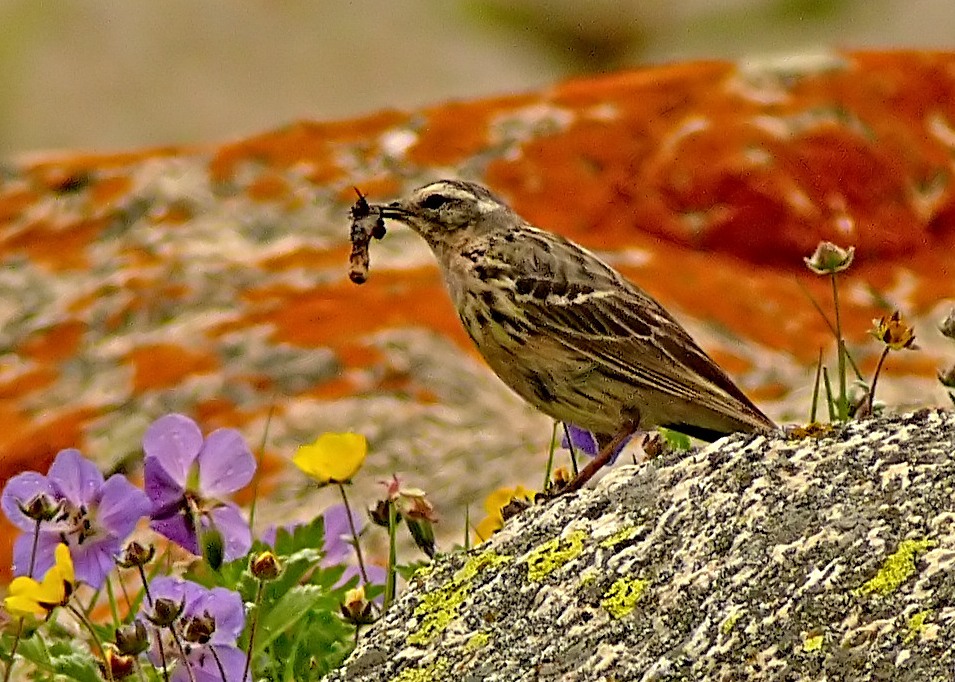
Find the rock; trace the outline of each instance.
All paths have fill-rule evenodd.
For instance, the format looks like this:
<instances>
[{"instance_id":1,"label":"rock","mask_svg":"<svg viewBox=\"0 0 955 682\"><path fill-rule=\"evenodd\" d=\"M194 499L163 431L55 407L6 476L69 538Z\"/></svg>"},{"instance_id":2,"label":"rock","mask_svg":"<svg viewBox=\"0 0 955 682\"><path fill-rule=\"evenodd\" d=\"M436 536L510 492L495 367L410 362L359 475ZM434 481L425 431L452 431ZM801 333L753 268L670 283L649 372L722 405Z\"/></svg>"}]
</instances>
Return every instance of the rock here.
<instances>
[{"instance_id":1,"label":"rock","mask_svg":"<svg viewBox=\"0 0 955 682\"><path fill-rule=\"evenodd\" d=\"M955 413L925 410L915 413L851 423L815 440L734 436L682 457L675 453L642 465L617 468L592 490L536 506L511 521L488 542L468 551L444 556L416 576L382 620L362 635L355 653L326 682L340 681L693 680L955 680Z\"/></svg>"}]
</instances>

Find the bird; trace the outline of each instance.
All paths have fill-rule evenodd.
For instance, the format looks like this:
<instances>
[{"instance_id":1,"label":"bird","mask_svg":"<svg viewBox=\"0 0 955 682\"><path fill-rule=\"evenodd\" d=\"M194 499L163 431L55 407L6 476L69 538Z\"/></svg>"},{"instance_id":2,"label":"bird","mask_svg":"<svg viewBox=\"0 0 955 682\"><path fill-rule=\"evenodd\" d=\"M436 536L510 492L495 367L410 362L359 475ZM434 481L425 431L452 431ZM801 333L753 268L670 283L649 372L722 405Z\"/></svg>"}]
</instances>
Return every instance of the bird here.
<instances>
[{"instance_id":1,"label":"bird","mask_svg":"<svg viewBox=\"0 0 955 682\"><path fill-rule=\"evenodd\" d=\"M557 234L532 225L483 184L455 179L444 179L421 186L395 202L362 207L384 219L403 223L423 238L435 256L461 323L492 371L521 398L555 420L592 431L600 446L599 452L565 489L579 490L635 432L665 427L708 442L733 432L768 433L778 428L738 387L661 304L589 250Z\"/></svg>"}]
</instances>

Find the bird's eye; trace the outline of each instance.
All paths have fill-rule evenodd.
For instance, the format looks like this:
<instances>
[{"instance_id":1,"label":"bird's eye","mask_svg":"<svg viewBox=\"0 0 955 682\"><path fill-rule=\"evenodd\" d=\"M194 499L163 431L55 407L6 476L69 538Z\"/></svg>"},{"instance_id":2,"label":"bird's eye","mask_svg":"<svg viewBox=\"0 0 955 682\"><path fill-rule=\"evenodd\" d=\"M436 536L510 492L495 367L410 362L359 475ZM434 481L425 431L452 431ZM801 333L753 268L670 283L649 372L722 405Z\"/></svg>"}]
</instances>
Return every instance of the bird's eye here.
<instances>
[{"instance_id":1,"label":"bird's eye","mask_svg":"<svg viewBox=\"0 0 955 682\"><path fill-rule=\"evenodd\" d=\"M437 209L452 201L449 197L439 194L431 194L421 203L422 207L429 209Z\"/></svg>"}]
</instances>

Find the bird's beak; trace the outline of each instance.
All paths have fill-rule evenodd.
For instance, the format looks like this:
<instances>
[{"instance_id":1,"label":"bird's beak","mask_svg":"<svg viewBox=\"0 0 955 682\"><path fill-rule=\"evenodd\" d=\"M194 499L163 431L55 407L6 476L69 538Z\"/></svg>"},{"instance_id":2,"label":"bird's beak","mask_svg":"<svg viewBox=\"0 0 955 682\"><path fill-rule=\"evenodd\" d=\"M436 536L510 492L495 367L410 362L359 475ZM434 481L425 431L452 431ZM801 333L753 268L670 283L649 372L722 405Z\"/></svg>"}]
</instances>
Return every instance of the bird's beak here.
<instances>
[{"instance_id":1,"label":"bird's beak","mask_svg":"<svg viewBox=\"0 0 955 682\"><path fill-rule=\"evenodd\" d=\"M402 221L410 212L402 207L400 203L396 201L389 204L374 204L370 205L372 209L377 210L383 218L392 219Z\"/></svg>"}]
</instances>

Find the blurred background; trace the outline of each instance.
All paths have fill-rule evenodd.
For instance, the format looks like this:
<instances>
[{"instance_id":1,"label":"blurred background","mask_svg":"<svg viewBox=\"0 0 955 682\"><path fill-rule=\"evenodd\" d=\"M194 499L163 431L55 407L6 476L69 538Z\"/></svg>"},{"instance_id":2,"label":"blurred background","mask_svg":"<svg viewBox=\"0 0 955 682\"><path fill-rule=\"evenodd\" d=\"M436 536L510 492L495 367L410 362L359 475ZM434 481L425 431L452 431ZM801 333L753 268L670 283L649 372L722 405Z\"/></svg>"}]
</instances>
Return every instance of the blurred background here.
<instances>
[{"instance_id":1,"label":"blurred background","mask_svg":"<svg viewBox=\"0 0 955 682\"><path fill-rule=\"evenodd\" d=\"M227 140L274 128L299 119L340 119L384 108L408 109L445 100L535 89L564 77L664 61L735 57L813 51L829 47L950 48L955 30L954 0L492 0L165 0L161 2L0 0L0 158L31 151L71 148L106 150Z\"/></svg>"}]
</instances>

